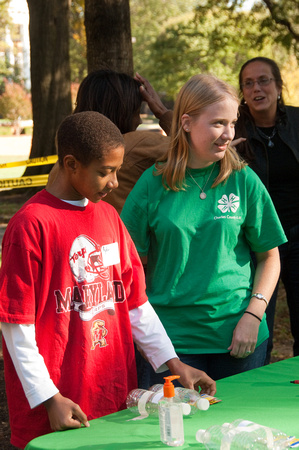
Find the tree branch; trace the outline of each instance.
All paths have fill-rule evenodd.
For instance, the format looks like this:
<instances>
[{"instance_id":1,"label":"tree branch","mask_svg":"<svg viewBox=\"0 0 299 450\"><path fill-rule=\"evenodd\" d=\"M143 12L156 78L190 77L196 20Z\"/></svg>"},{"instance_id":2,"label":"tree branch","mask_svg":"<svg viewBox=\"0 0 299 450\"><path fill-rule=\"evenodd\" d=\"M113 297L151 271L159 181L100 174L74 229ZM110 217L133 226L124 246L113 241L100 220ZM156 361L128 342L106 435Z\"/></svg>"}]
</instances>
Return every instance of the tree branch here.
<instances>
[{"instance_id":1,"label":"tree branch","mask_svg":"<svg viewBox=\"0 0 299 450\"><path fill-rule=\"evenodd\" d=\"M263 1L269 10L273 20L278 24L285 26L289 31L292 36L296 41L297 42L299 42L299 35L294 28L292 24L288 19L279 17L279 11L277 5L271 0L263 0Z\"/></svg>"}]
</instances>

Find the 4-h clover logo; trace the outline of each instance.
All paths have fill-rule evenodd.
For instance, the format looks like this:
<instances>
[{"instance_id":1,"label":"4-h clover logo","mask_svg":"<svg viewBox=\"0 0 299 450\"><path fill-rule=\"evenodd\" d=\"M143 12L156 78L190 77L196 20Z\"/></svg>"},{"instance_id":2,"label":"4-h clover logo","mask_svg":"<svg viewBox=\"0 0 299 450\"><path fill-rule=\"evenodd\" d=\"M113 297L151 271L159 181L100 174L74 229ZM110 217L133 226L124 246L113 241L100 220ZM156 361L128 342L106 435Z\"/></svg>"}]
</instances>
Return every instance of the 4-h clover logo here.
<instances>
[{"instance_id":1,"label":"4-h clover logo","mask_svg":"<svg viewBox=\"0 0 299 450\"><path fill-rule=\"evenodd\" d=\"M218 206L219 209L224 213L232 211L234 213L236 212L239 207L240 203L239 201L239 197L232 193L231 193L228 199L227 195L224 194L220 200L218 200L219 205Z\"/></svg>"}]
</instances>

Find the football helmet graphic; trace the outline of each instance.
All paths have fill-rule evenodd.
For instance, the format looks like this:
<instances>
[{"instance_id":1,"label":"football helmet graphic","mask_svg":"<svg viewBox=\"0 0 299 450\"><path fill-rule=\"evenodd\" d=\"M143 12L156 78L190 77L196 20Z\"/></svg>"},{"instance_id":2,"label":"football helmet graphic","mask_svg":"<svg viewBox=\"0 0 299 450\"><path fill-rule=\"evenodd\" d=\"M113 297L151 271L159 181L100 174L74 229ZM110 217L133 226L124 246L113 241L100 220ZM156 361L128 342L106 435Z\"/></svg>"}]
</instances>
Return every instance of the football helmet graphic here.
<instances>
[{"instance_id":1,"label":"football helmet graphic","mask_svg":"<svg viewBox=\"0 0 299 450\"><path fill-rule=\"evenodd\" d=\"M71 269L78 282L92 282L98 278L105 280L109 280L109 268L104 266L103 263L101 247L91 238L85 235L79 235L74 241L71 247L69 257L69 261Z\"/></svg>"}]
</instances>

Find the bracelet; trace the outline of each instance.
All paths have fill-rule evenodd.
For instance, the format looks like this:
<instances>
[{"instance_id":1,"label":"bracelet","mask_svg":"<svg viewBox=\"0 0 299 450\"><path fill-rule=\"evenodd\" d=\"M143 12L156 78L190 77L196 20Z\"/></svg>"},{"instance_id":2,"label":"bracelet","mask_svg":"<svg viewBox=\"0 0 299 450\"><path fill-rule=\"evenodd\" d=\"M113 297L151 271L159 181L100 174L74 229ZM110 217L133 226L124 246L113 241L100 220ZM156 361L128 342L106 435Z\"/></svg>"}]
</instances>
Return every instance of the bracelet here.
<instances>
[{"instance_id":1,"label":"bracelet","mask_svg":"<svg viewBox=\"0 0 299 450\"><path fill-rule=\"evenodd\" d=\"M266 304L268 307L268 303L269 303L267 299L260 293L256 293L254 294L251 295L251 298L254 297L255 297L260 300L263 300Z\"/></svg>"},{"instance_id":2,"label":"bracelet","mask_svg":"<svg viewBox=\"0 0 299 450\"><path fill-rule=\"evenodd\" d=\"M262 319L253 313L249 311L246 310L243 312L251 315L257 319L258 319L260 323L262 321Z\"/></svg>"}]
</instances>

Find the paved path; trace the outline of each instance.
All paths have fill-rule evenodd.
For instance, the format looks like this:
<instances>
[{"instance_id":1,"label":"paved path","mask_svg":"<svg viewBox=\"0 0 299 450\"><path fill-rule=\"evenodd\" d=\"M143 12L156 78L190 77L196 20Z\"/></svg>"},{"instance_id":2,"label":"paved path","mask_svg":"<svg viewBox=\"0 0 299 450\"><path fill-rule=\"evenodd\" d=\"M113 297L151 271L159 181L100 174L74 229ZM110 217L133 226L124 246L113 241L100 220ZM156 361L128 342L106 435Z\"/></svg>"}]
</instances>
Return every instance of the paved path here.
<instances>
[{"instance_id":1,"label":"paved path","mask_svg":"<svg viewBox=\"0 0 299 450\"><path fill-rule=\"evenodd\" d=\"M29 135L22 135L18 136L0 136L0 164L10 162L16 161L20 161L28 159L30 153L32 137ZM25 170L26 166L19 167L6 169L0 169L0 179L7 178L11 178L18 177L22 176Z\"/></svg>"},{"instance_id":2,"label":"paved path","mask_svg":"<svg viewBox=\"0 0 299 450\"><path fill-rule=\"evenodd\" d=\"M0 136L0 164L15 161L20 161L28 159L30 153L32 137L28 135L21 135L19 136ZM7 178L11 178L18 177L22 176L25 170L25 165L20 167L5 169L0 169L0 179ZM0 249L4 232L6 228L6 224L0 224ZM1 199L0 201L0 209L1 207Z\"/></svg>"}]
</instances>

